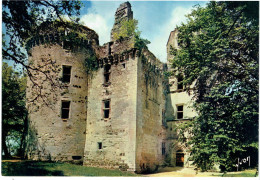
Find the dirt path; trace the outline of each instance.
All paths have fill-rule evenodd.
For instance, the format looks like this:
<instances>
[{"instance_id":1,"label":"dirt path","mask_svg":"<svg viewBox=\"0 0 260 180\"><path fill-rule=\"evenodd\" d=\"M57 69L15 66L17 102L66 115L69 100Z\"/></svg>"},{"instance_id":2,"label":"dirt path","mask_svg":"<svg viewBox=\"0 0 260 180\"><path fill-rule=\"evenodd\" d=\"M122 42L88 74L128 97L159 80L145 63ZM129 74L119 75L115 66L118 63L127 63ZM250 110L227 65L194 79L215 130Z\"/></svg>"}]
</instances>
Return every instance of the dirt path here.
<instances>
[{"instance_id":1,"label":"dirt path","mask_svg":"<svg viewBox=\"0 0 260 180\"><path fill-rule=\"evenodd\" d=\"M158 173L146 175L144 176L151 177L210 177L208 176L214 177L218 177L222 175L223 173L210 172L206 172L200 173L202 172L195 173L197 172L193 169L195 168L191 168L173 167L168 167L160 169L159 169Z\"/></svg>"}]
</instances>

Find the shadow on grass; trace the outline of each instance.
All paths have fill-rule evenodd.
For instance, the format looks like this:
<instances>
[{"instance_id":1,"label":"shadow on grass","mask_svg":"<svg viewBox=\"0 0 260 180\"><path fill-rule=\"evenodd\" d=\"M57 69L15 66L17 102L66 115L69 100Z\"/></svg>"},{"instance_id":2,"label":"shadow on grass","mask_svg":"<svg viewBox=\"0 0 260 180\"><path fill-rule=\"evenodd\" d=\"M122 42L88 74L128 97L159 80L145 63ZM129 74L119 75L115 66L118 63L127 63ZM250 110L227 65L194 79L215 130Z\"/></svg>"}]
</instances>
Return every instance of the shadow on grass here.
<instances>
[{"instance_id":1,"label":"shadow on grass","mask_svg":"<svg viewBox=\"0 0 260 180\"><path fill-rule=\"evenodd\" d=\"M180 167L176 166L178 167L160 167L157 171L153 172L145 173L143 174L150 175L160 173L170 172L174 172L181 171L183 168L184 170L184 167Z\"/></svg>"},{"instance_id":2,"label":"shadow on grass","mask_svg":"<svg viewBox=\"0 0 260 180\"><path fill-rule=\"evenodd\" d=\"M63 171L51 170L49 169L55 165L51 163L43 163L31 161L25 161L23 162L12 163L10 162L2 162L2 175L5 176L64 176Z\"/></svg>"}]
</instances>

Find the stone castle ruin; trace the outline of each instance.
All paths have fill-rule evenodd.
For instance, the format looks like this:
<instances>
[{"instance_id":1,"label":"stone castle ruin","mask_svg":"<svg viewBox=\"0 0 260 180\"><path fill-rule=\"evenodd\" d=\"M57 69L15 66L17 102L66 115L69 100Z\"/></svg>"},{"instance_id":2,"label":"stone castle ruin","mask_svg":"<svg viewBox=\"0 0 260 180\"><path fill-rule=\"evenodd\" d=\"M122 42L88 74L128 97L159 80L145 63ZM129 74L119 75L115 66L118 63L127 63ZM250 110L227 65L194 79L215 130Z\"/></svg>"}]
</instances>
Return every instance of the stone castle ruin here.
<instances>
[{"instance_id":1,"label":"stone castle ruin","mask_svg":"<svg viewBox=\"0 0 260 180\"><path fill-rule=\"evenodd\" d=\"M29 112L29 132L28 136L27 155L29 159L36 160L69 161L82 163L87 166L101 167L139 172L154 171L161 165L178 166L190 166L189 155L189 149L183 144L178 141L178 132L177 125L193 118L196 114L190 107L192 100L180 82L182 78L173 76L167 79L163 74L168 71L169 63L163 65L147 48L139 49L135 48L128 38L117 40L113 37L113 33L119 31L121 21L133 19L133 14L130 3L126 2L120 5L115 14L115 22L111 34L111 41L101 46L99 45L98 36L94 31L81 25L75 30L69 27L59 29L59 33L52 33L52 26L45 26L40 37L31 38L27 43L29 62L43 72L47 72L52 79L48 81L44 73L35 73L34 76L38 78L33 81L28 80L27 97L27 105ZM177 32L172 30L167 45L168 60L172 58L169 52L170 46L177 47ZM69 36L73 37L69 40L63 37ZM40 94L34 93L37 88Z\"/></svg>"}]
</instances>

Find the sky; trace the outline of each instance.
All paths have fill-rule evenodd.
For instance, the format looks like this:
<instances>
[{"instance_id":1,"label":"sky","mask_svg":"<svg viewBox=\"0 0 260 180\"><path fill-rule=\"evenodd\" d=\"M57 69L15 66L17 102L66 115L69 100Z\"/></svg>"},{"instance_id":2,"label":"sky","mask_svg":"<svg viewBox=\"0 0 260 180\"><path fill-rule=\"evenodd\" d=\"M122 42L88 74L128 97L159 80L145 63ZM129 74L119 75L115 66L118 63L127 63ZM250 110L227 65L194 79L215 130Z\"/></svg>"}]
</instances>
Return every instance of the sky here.
<instances>
[{"instance_id":1,"label":"sky","mask_svg":"<svg viewBox=\"0 0 260 180\"><path fill-rule=\"evenodd\" d=\"M141 32L141 37L147 39L151 42L148 46L149 50L158 58L163 62L166 62L166 45L171 31L175 29L177 25L181 25L182 22L186 23L186 19L185 15L189 14L195 5L205 6L208 1L129 1L132 6L132 8L134 19L138 20L138 28ZM113 26L114 22L114 17L116 10L123 1L83 1L84 6L81 11L81 15L80 20L83 24L96 31L99 36L100 45L110 41L110 32Z\"/></svg>"}]
</instances>

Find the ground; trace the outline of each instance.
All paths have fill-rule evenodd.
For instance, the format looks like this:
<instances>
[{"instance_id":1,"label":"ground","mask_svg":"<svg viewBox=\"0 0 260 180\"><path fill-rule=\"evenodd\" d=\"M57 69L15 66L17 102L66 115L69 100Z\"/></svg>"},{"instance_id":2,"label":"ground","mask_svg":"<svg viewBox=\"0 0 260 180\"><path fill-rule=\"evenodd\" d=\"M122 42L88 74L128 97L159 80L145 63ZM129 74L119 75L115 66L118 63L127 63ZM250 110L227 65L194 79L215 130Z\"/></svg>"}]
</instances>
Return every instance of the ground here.
<instances>
[{"instance_id":1,"label":"ground","mask_svg":"<svg viewBox=\"0 0 260 180\"><path fill-rule=\"evenodd\" d=\"M256 169L246 170L247 171L231 172L227 173L227 174L215 172L196 172L193 168L171 167L160 168L157 173L141 175L117 170L110 170L106 169L89 167L73 164L65 163L43 162L34 161L14 160L2 160L2 175L5 176L124 176L159 177L253 177L258 176Z\"/></svg>"}]
</instances>

